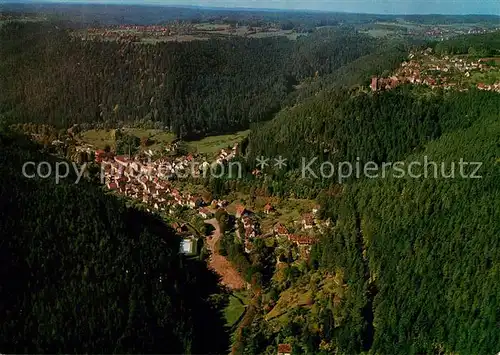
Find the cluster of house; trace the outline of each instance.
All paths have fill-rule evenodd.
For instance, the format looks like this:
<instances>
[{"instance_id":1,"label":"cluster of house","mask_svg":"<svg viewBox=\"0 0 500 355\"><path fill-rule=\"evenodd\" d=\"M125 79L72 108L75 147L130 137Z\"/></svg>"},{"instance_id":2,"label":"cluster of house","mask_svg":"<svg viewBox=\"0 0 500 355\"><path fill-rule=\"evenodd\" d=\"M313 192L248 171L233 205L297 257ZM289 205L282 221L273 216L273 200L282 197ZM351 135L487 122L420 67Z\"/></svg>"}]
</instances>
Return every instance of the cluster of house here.
<instances>
[{"instance_id":1,"label":"cluster of house","mask_svg":"<svg viewBox=\"0 0 500 355\"><path fill-rule=\"evenodd\" d=\"M121 26L102 28L88 28L83 36L90 38L100 37L111 38L121 38L129 36L134 36L137 38L142 35L146 35L148 37L160 37L173 36L179 34L183 34L190 29L186 27L183 31L178 25L171 25L167 26L157 25L144 26L138 25L119 25Z\"/></svg>"},{"instance_id":2,"label":"cluster of house","mask_svg":"<svg viewBox=\"0 0 500 355\"><path fill-rule=\"evenodd\" d=\"M483 83L479 83L477 86L479 90L493 91L498 92L500 93L500 82L497 82L497 83L490 85L485 84Z\"/></svg>"},{"instance_id":3,"label":"cluster of house","mask_svg":"<svg viewBox=\"0 0 500 355\"><path fill-rule=\"evenodd\" d=\"M291 242L302 248L306 251L310 250L310 247L317 242L317 237L305 234L298 234L290 233L288 229L280 223L274 225L273 231L275 237L285 237ZM313 209L313 213L308 213L303 215L301 221L302 229L305 231L312 229L319 224L318 223L316 216L319 210L318 206Z\"/></svg>"},{"instance_id":4,"label":"cluster of house","mask_svg":"<svg viewBox=\"0 0 500 355\"><path fill-rule=\"evenodd\" d=\"M235 222L236 232L240 239L244 242L245 252L250 253L252 249L252 240L261 234L260 225L256 220L252 211L249 210L242 205L238 205L236 208L236 212L235 214L236 220ZM243 232L243 236L240 231L240 226Z\"/></svg>"},{"instance_id":5,"label":"cluster of house","mask_svg":"<svg viewBox=\"0 0 500 355\"><path fill-rule=\"evenodd\" d=\"M203 200L199 197L188 194L183 196L178 190L173 189L169 181L179 178L203 176L212 165L205 160L196 162L193 155L178 157L164 157L154 161L149 157L137 156L133 157L117 156L112 153L97 149L95 153L95 161L101 165L101 180L108 188L131 198L139 200L157 210L169 212L172 206L178 205L193 208L202 208ZM238 145L231 150L222 150L216 160L221 163L228 161L236 155ZM208 215L208 209L203 209L199 214ZM218 200L216 204L224 204Z\"/></svg>"},{"instance_id":6,"label":"cluster of house","mask_svg":"<svg viewBox=\"0 0 500 355\"><path fill-rule=\"evenodd\" d=\"M122 156L117 156L113 153L100 150L95 151L95 161L101 165L105 181L110 184L116 184L117 188L123 185L137 183L134 178L145 176L150 179L155 178L167 180L190 177L195 178L208 175L210 169L216 164L224 164L235 158L238 153L238 144L236 143L232 149L222 149L216 158L215 162L209 164L205 158L191 154L179 157L165 157L155 160L151 159L152 154L144 156L136 156L132 157ZM83 151L88 151L88 147L82 147ZM126 190L126 185L122 187Z\"/></svg>"},{"instance_id":7,"label":"cluster of house","mask_svg":"<svg viewBox=\"0 0 500 355\"><path fill-rule=\"evenodd\" d=\"M451 26L438 26L431 28L424 28L424 30L420 27L408 29L408 35L423 35L428 37L435 38L443 40L459 35L470 34L480 34L485 33L494 32L499 30L499 28L489 28L475 27L466 29L450 27Z\"/></svg>"},{"instance_id":8,"label":"cluster of house","mask_svg":"<svg viewBox=\"0 0 500 355\"><path fill-rule=\"evenodd\" d=\"M235 143L232 149L221 149L216 159L216 163L223 163L228 162L234 158L239 154L239 144Z\"/></svg>"},{"instance_id":9,"label":"cluster of house","mask_svg":"<svg viewBox=\"0 0 500 355\"><path fill-rule=\"evenodd\" d=\"M113 40L119 42L136 42L140 41L139 35L132 33L122 32L109 30L89 29L87 33L84 34L80 33L75 33L73 38L79 38L82 40Z\"/></svg>"},{"instance_id":10,"label":"cluster of house","mask_svg":"<svg viewBox=\"0 0 500 355\"><path fill-rule=\"evenodd\" d=\"M417 85L426 85L432 88L437 88L450 89L455 87L462 90L466 90L466 87L460 87L461 85L457 78L463 77L469 77L475 72L479 72L483 73L496 69L486 64L486 60L471 61L461 58L445 56L441 58L432 54L432 49L429 48L418 53L411 53L407 61L403 62L399 68L395 71L394 75L388 78L383 78L373 77L371 83L371 90L376 91L393 89L402 84L409 83ZM488 90L497 90L498 86L493 85L487 86L479 83L478 88Z\"/></svg>"},{"instance_id":11,"label":"cluster of house","mask_svg":"<svg viewBox=\"0 0 500 355\"><path fill-rule=\"evenodd\" d=\"M273 231L277 237L285 237L291 242L295 244L300 247L309 247L314 244L317 240L316 238L308 235L302 235L290 233L286 227L280 223L277 223L274 227Z\"/></svg>"},{"instance_id":12,"label":"cluster of house","mask_svg":"<svg viewBox=\"0 0 500 355\"><path fill-rule=\"evenodd\" d=\"M194 157L190 155L184 157L164 158L154 161L138 156L131 158L124 156L116 156L112 153L99 150L95 152L95 160L101 164L101 178L109 189L145 204L150 212L155 210L162 213L174 214L177 207L185 207L197 210L198 214L204 219L212 218L215 212L220 209L225 209L230 203L225 200L204 201L200 196L189 194L183 194L173 186L169 180L173 175L183 174L192 164ZM244 243L246 252L250 253L252 249L252 240L262 235L259 223L252 212L240 204L235 212L237 233ZM285 237L291 242L297 245L306 251L316 242L316 238L306 234L302 235L291 233L282 225L278 223L274 227L271 235L278 237ZM306 214L302 217L301 224L303 231L309 231L317 225L316 215L319 208L315 208L311 213ZM238 154L238 144L231 149L222 149L217 157L217 162L229 161ZM181 251L186 254L192 254L197 240L191 236L183 239ZM264 206L263 212L268 215L276 212L274 207L269 203ZM179 232L185 232L180 225ZM203 164L196 165L201 168Z\"/></svg>"},{"instance_id":13,"label":"cluster of house","mask_svg":"<svg viewBox=\"0 0 500 355\"><path fill-rule=\"evenodd\" d=\"M264 235L262 235L259 223L254 217L255 217L254 213L241 205L236 206L236 220L235 224L238 236L244 243L246 253L251 253L253 239L259 237L284 237L289 241L298 246L306 252L308 252L313 244L317 242L317 238L311 235L290 233L288 229L281 223L276 223L271 232ZM301 222L302 230L307 231L313 229L320 222L315 218L320 207L315 207L312 213L308 213L303 216ZM275 208L269 203L264 206L263 212L268 215L276 212ZM244 234L240 233L240 229Z\"/></svg>"}]
</instances>

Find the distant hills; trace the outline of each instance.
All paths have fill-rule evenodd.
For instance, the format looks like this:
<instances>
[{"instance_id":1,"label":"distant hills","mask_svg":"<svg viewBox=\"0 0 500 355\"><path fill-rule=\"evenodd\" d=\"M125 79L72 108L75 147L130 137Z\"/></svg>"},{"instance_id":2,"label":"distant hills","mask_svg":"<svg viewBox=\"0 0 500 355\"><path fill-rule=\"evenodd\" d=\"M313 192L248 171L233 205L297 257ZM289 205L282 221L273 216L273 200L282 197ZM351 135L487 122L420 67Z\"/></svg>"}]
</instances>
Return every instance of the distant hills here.
<instances>
[{"instance_id":1,"label":"distant hills","mask_svg":"<svg viewBox=\"0 0 500 355\"><path fill-rule=\"evenodd\" d=\"M314 22L318 25L336 22L347 23L362 23L380 21L394 21L401 20L429 24L437 23L441 24L452 23L499 23L500 17L496 15L420 15L416 14L408 15L404 14L396 15L379 14L347 13L328 11L245 8L232 8L179 5L137 4L122 2L118 3L90 2L81 1L69 3L58 3L50 1L11 1L0 4L0 11L4 11L35 13L49 15L62 15L69 16L72 20L87 23L98 22L104 24L139 24L143 25L154 24L177 20L194 20L201 21L219 19L245 21L259 19L268 21L289 22L295 22L300 19Z\"/></svg>"}]
</instances>

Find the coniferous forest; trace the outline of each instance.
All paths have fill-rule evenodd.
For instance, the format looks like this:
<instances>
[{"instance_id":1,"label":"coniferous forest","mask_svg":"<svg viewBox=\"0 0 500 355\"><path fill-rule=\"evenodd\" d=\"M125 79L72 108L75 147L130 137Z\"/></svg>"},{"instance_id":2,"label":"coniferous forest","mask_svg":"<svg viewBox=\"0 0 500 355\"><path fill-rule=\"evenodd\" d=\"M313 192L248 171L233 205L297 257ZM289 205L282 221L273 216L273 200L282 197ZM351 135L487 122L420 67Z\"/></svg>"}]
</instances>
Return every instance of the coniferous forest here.
<instances>
[{"instance_id":1,"label":"coniferous forest","mask_svg":"<svg viewBox=\"0 0 500 355\"><path fill-rule=\"evenodd\" d=\"M375 41L367 36L340 29L324 29L305 38L299 38L296 42L279 38L212 40L148 45L101 41L82 41L69 35L65 28L44 24L22 24L14 22L0 28L1 89L3 93L0 104L8 119L14 122L42 122L61 127L84 123L89 127L112 127L126 124L152 128L167 128L181 137L235 131L248 128L250 124L268 120L281 108L296 85L305 78L326 75L359 58L374 52L384 41Z\"/></svg>"},{"instance_id":2,"label":"coniferous forest","mask_svg":"<svg viewBox=\"0 0 500 355\"><path fill-rule=\"evenodd\" d=\"M283 345L294 354L496 354L500 348L500 93L474 84L463 90L408 83L381 90L369 86L371 77L393 78L391 73L419 53L423 56L473 58L479 68L483 56L494 64L500 52L499 33L463 35L440 41L385 36L373 37L351 25L357 21L370 26L384 18L349 15L341 26L336 14L320 28L314 17L294 17L292 28L301 22L309 34L291 40L285 37L254 38L238 36L181 42L140 43L102 40L80 40L64 22L8 21L0 25L0 351L7 353L139 353L272 355ZM172 220L115 194L87 178L74 185L71 176L62 182L22 176L23 163L47 161L53 166L63 158L18 132L32 134L39 126L55 142L77 124L79 129L154 128L174 136L182 158L193 140L247 130L234 160L243 165L242 179L221 177L168 182L180 187L202 185L209 206L236 195L234 210L254 200L299 206L288 216L254 211L262 220L273 214L296 234L317 232L310 249L300 249L288 239L282 244L274 231L255 237L250 249L241 240L247 225L232 226L236 218L228 207L215 207L213 216L197 220L207 230L217 225L220 239L213 249L238 271L248 296L239 319L230 327L225 318L230 293L210 266L206 246L198 256L188 257L180 253L181 233L168 225ZM303 176L303 160L317 159L310 169L318 172L322 163L377 164L378 178L351 175L340 181L338 169L329 177ZM149 138L124 135L115 148L117 154L134 154L145 147ZM448 25L462 21L452 17L413 15L404 18L426 26L439 20ZM384 162L418 163L412 176L396 176ZM258 157L287 159L284 169L256 165ZM315 206L315 228L304 230L311 203ZM255 21L249 12L240 21ZM471 162L463 171L462 162Z\"/></svg>"},{"instance_id":3,"label":"coniferous forest","mask_svg":"<svg viewBox=\"0 0 500 355\"><path fill-rule=\"evenodd\" d=\"M222 353L229 347L229 339L221 314L221 309L211 300L211 296L224 293L217 285L218 277L206 268L204 262L186 259L179 254L179 240L174 231L161 220L146 213L126 206L125 202L103 192L100 188L84 182L76 185L72 182L56 185L54 180L26 179L21 173L24 162L51 161L53 169L57 161L39 152L39 147L23 138L8 132L2 132L0 139L1 148L0 227L2 238L0 245L1 265L0 311L1 327L0 346L2 351L12 353L56 353L60 352L83 353Z\"/></svg>"}]
</instances>

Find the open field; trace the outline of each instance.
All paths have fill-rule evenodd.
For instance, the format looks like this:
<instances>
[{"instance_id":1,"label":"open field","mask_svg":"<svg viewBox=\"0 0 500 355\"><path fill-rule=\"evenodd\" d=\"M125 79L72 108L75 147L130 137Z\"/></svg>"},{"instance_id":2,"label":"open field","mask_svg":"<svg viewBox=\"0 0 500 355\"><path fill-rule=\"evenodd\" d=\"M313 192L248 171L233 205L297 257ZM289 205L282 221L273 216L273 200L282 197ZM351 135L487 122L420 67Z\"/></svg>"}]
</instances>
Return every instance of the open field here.
<instances>
[{"instance_id":1,"label":"open field","mask_svg":"<svg viewBox=\"0 0 500 355\"><path fill-rule=\"evenodd\" d=\"M500 71L489 71L491 72L479 73L474 73L466 80L472 84L476 85L480 83L486 84L487 85L491 85L496 83L500 81Z\"/></svg>"},{"instance_id":2,"label":"open field","mask_svg":"<svg viewBox=\"0 0 500 355\"><path fill-rule=\"evenodd\" d=\"M98 149L104 149L105 146L108 145L111 147L113 146L114 142L111 136L111 131L109 130L99 129L101 130L92 130L86 131L81 133L78 137L82 143L88 144Z\"/></svg>"},{"instance_id":3,"label":"open field","mask_svg":"<svg viewBox=\"0 0 500 355\"><path fill-rule=\"evenodd\" d=\"M149 129L136 129L133 128L129 129L125 129L126 133L136 136L140 138L149 137L153 144L146 149L157 150L161 150L167 145L174 141L176 137L175 134L161 130Z\"/></svg>"},{"instance_id":4,"label":"open field","mask_svg":"<svg viewBox=\"0 0 500 355\"><path fill-rule=\"evenodd\" d=\"M264 318L268 321L285 316L288 312L298 307L309 307L310 300L312 299L312 292L305 289L289 289L282 293L278 301L274 307Z\"/></svg>"},{"instance_id":5,"label":"open field","mask_svg":"<svg viewBox=\"0 0 500 355\"><path fill-rule=\"evenodd\" d=\"M250 130L246 130L232 134L207 137L197 141L188 141L188 149L192 152L200 153L205 154L215 154L224 148L233 147L235 143L239 143L249 135Z\"/></svg>"},{"instance_id":6,"label":"open field","mask_svg":"<svg viewBox=\"0 0 500 355\"><path fill-rule=\"evenodd\" d=\"M361 33L365 33L373 37L378 38L384 37L386 36L395 34L395 32L390 30L384 29L372 29L365 31L361 31Z\"/></svg>"},{"instance_id":7,"label":"open field","mask_svg":"<svg viewBox=\"0 0 500 355\"><path fill-rule=\"evenodd\" d=\"M228 327L234 327L240 319L243 314L248 303L248 296L246 291L236 291L231 294L229 299L229 303L225 309L224 312Z\"/></svg>"},{"instance_id":8,"label":"open field","mask_svg":"<svg viewBox=\"0 0 500 355\"><path fill-rule=\"evenodd\" d=\"M151 26L123 28L118 28L114 27L93 29L90 32L88 29L80 30L75 30L71 35L87 39L96 39L110 41L114 41L121 38L126 39L134 38L132 41L136 43L154 44L160 42L183 42L199 40L205 40L217 38L222 39L235 36L254 38L281 37L285 37L291 40L295 40L302 35L291 30L282 30L279 28L242 26L235 27L228 24L201 23L197 24L170 24L163 26Z\"/></svg>"},{"instance_id":9,"label":"open field","mask_svg":"<svg viewBox=\"0 0 500 355\"><path fill-rule=\"evenodd\" d=\"M217 154L221 149L231 147L240 142L247 137L250 131L248 130L231 134L207 137L200 140L187 142L189 152L211 155ZM149 137L153 144L147 147L147 149L156 150L161 150L167 145L174 141L176 137L173 133L161 130L149 129L124 128L123 131L128 134L136 136L140 138ZM95 129L81 132L77 137L80 143L91 145L96 149L104 149L106 145L113 147L115 143L112 137L112 130L106 129Z\"/></svg>"}]
</instances>

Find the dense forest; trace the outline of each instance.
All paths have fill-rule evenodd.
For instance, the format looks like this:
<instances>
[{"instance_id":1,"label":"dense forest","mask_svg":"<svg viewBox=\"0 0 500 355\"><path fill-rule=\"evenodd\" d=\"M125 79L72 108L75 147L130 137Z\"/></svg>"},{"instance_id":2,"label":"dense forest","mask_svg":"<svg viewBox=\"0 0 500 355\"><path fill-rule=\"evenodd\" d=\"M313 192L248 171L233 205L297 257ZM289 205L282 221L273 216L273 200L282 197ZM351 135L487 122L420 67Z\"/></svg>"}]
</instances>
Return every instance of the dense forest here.
<instances>
[{"instance_id":1,"label":"dense forest","mask_svg":"<svg viewBox=\"0 0 500 355\"><path fill-rule=\"evenodd\" d=\"M277 24L283 28L310 31L322 26L330 26L352 24L361 24L382 22L393 23L400 20L421 24L432 25L436 24L481 23L497 25L500 17L493 15L407 15L375 14L337 12L302 11L298 10L292 11L244 8L233 9L227 8L187 6L157 6L149 4L140 5L122 4L97 4L59 3L27 2L21 3L9 2L2 4L3 13L10 14L28 13L37 16L42 15L52 19L63 19L70 20L72 26L135 24L148 25L162 24L177 21L184 21L194 23L205 22L248 25Z\"/></svg>"},{"instance_id":2,"label":"dense forest","mask_svg":"<svg viewBox=\"0 0 500 355\"><path fill-rule=\"evenodd\" d=\"M76 185L69 181L56 185L53 179L28 179L22 175L23 162L49 161L54 169L55 159L38 152L38 148L23 138L2 131L0 138L2 154L0 161L0 228L2 235L0 246L0 300L0 346L2 352L15 353L223 353L229 348L228 338L219 306L211 300L217 295L223 294L218 285L218 277L208 270L204 261L188 260L179 254L179 240L174 231L158 218L140 211L126 207L125 203L84 181Z\"/></svg>"},{"instance_id":3,"label":"dense forest","mask_svg":"<svg viewBox=\"0 0 500 355\"><path fill-rule=\"evenodd\" d=\"M243 354L272 353L277 340L291 343L295 353L319 354L368 352L389 354L410 353L495 353L500 346L499 284L500 280L497 209L500 191L498 187L499 123L500 108L498 94L475 91L443 94L402 88L397 91L350 100L340 94L328 94L287 113L287 119L294 121L298 127L270 121L255 137L255 150L286 155L293 162L293 157L324 152L322 142L333 143L338 155L322 158L350 160L358 154L363 160L421 162L418 173L424 173L425 158L437 163L438 178L399 178L387 173L387 178L371 179L360 177L340 186L334 181L319 192L322 218L332 220L331 227L313 249L308 265L288 265L282 278L274 277L265 290L263 300L281 300L289 294L304 294L307 300L303 305L292 305L286 315L272 321L258 307L247 322L248 326L239 348ZM282 184L287 193L304 190L305 182L296 176L275 174L270 184ZM459 163L462 158L466 162L482 162L479 179L462 178L459 174ZM307 142L312 137L318 137L318 141Z\"/></svg>"},{"instance_id":4,"label":"dense forest","mask_svg":"<svg viewBox=\"0 0 500 355\"><path fill-rule=\"evenodd\" d=\"M0 27L0 231L0 350L7 353L228 353L230 340L221 312L228 297L204 261L179 255L179 239L160 217L139 210L88 181L55 183L49 179L28 179L22 175L23 162L58 161L26 138L13 133L6 127L14 122L26 133L37 127L51 137L77 123L83 128L133 126L171 130L181 139L251 128L251 132L241 145L243 155L234 159L244 164L244 179L207 178L201 183L214 199L226 199L230 193L283 201L314 200L320 204L318 242L307 252L288 240L280 245L277 238L255 238L249 254L237 234L245 234L244 225L235 226L229 213L219 209L215 214L222 234L216 250L231 262L251 288L248 303L231 341L233 355L276 354L277 344L291 344L293 354L495 354L500 348L500 265L499 224L500 102L498 93L473 89L466 91L431 89L424 86L403 85L389 91L372 92L366 87L372 75L386 76L409 55L406 42L376 40L348 29L321 29L295 41L274 38L260 39L241 38L148 45L74 39L65 28L52 24L11 22ZM359 164L392 162L421 163L413 175L425 172L425 161L435 161L437 177L397 177L389 173L374 180L361 175L339 180L337 171L329 178L302 178L303 159L318 158L312 169L316 171L322 162ZM466 36L432 44L438 54L468 54L475 57L498 54L498 35L488 35ZM259 156L286 158L287 166L280 170L270 166L253 174ZM461 177L460 161L481 163L477 179ZM139 137L124 135L116 148L120 154L141 143ZM408 20L431 21L432 17L413 16Z\"/></svg>"},{"instance_id":5,"label":"dense forest","mask_svg":"<svg viewBox=\"0 0 500 355\"><path fill-rule=\"evenodd\" d=\"M461 36L444 41L435 43L434 47L437 54L445 55L462 54L468 54L477 57L483 57L496 56L500 54L500 38L497 32L492 33Z\"/></svg>"},{"instance_id":6,"label":"dense forest","mask_svg":"<svg viewBox=\"0 0 500 355\"><path fill-rule=\"evenodd\" d=\"M497 172L497 160L500 153L497 139L500 127L498 123L499 107L491 100L489 106L478 98L469 105L479 108L475 122L469 127L446 134L434 142L427 144L422 152L409 155L405 160L423 162L423 157L428 156L432 161L445 163L446 176L450 176L453 161L483 162L480 172L481 179L464 179L458 176L458 165L455 178L405 179L390 178L363 181L348 188L342 196L324 199L325 214L337 221L333 231L318 248L319 265L332 269L344 266L350 278L360 280L364 277L365 302L372 307L374 332L372 348L375 352L392 353L450 352L467 353L495 353L500 346L498 284L500 280L499 265L498 224L495 218L499 194ZM340 251L344 257L333 257L332 250Z\"/></svg>"},{"instance_id":7,"label":"dense forest","mask_svg":"<svg viewBox=\"0 0 500 355\"><path fill-rule=\"evenodd\" d=\"M181 137L193 135L225 132L248 128L249 124L267 120L283 106L295 85L306 79L329 74L351 62L376 51L383 41L375 41L370 37L347 30L323 29L296 41L281 38L255 39L242 38L147 45L99 41L82 41L71 36L64 30L49 24L23 24L14 22L0 27L0 83L3 94L0 103L0 110L13 122L41 122L65 128L77 123L98 126L138 125L169 129Z\"/></svg>"}]
</instances>

